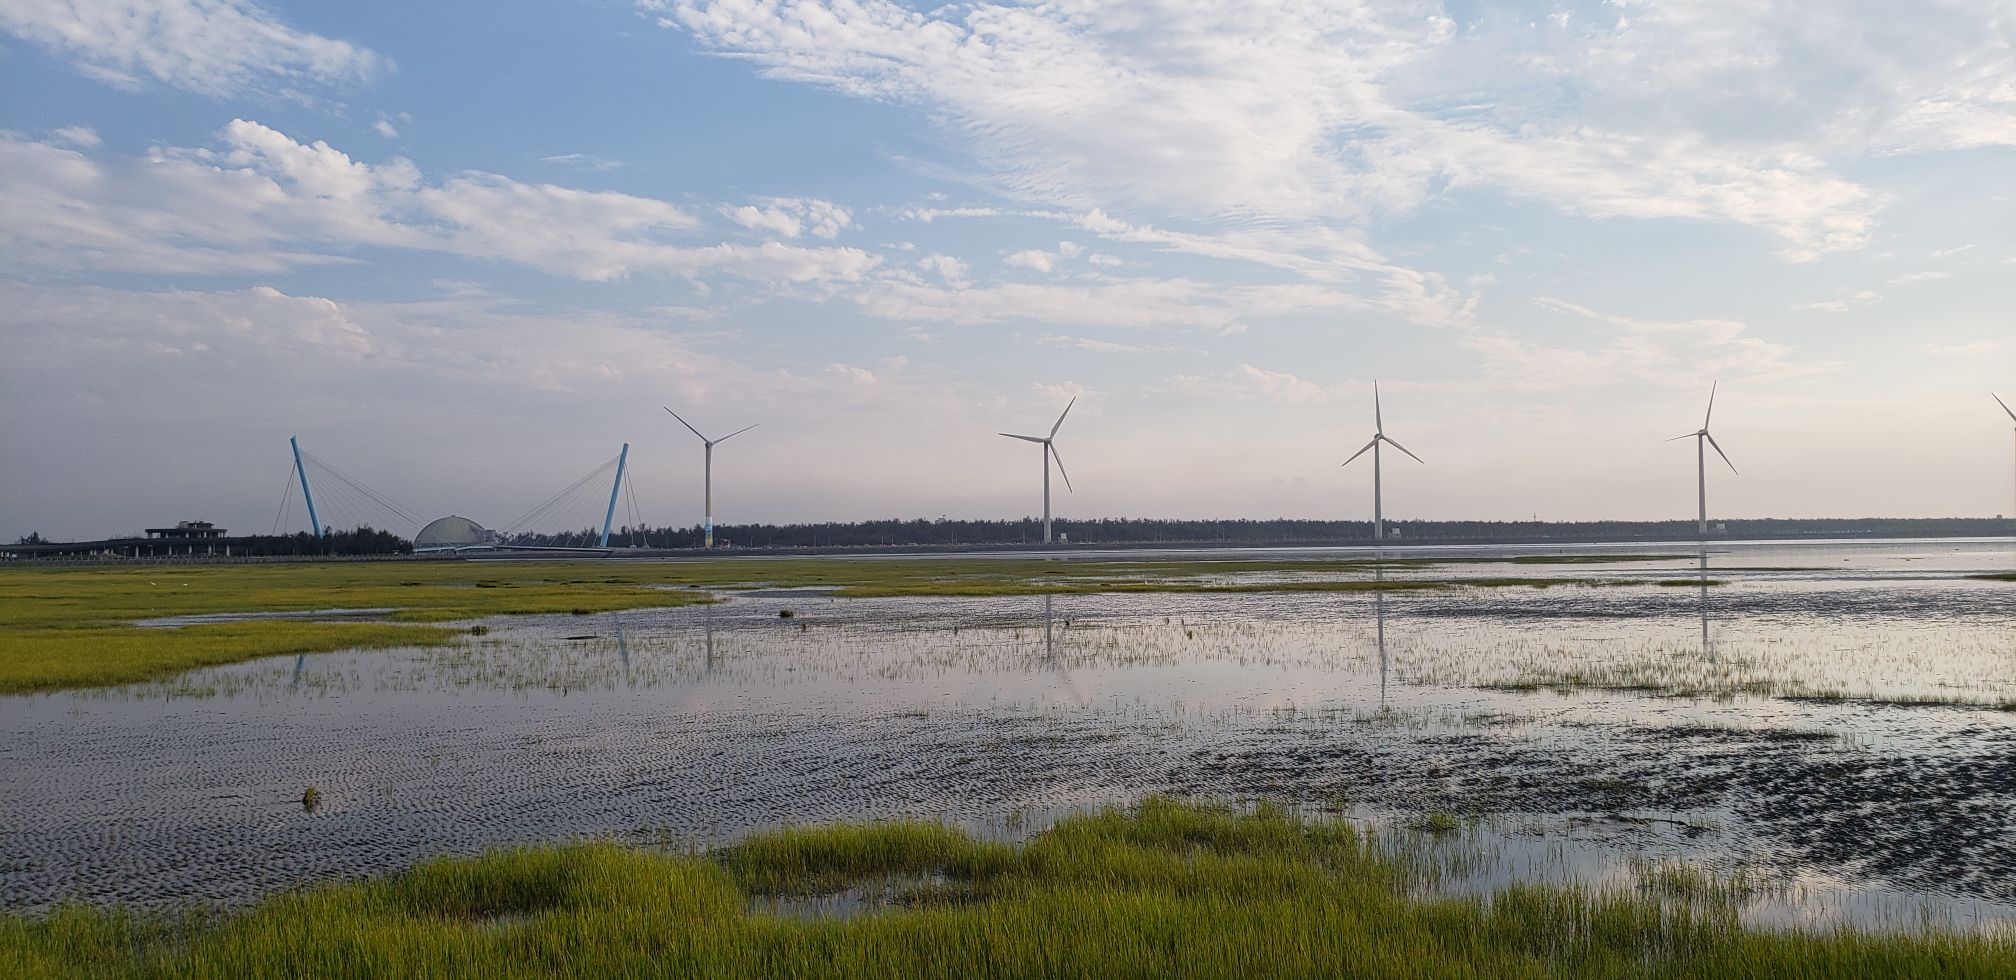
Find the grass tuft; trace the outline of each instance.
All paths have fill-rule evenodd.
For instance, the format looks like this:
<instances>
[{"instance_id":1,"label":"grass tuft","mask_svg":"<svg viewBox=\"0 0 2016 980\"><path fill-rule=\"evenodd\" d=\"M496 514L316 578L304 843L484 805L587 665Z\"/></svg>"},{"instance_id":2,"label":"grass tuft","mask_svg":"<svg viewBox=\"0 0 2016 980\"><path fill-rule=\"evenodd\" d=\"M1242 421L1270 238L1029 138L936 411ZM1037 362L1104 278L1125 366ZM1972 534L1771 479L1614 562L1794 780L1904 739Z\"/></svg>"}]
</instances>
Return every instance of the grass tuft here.
<instances>
[{"instance_id":1,"label":"grass tuft","mask_svg":"<svg viewBox=\"0 0 2016 980\"><path fill-rule=\"evenodd\" d=\"M1131 812L1109 811L1066 819L1019 848L977 840L942 826L915 823L811 828L764 834L708 859L590 844L498 851L475 858L430 861L398 876L278 896L238 915L146 915L68 906L43 917L0 916L0 969L12 977L639 977L1332 977L1995 977L2016 974L2016 952L2006 937L1932 932L1769 932L1742 927L1735 913L1743 893L1692 867L1649 868L1643 888L1608 892L1520 885L1480 898L1422 898L1401 862L1342 822L1308 819L1265 805L1254 811L1153 798ZM865 907L852 916L809 920L773 914L751 897L870 885L897 876L933 876L962 899Z\"/></svg>"}]
</instances>

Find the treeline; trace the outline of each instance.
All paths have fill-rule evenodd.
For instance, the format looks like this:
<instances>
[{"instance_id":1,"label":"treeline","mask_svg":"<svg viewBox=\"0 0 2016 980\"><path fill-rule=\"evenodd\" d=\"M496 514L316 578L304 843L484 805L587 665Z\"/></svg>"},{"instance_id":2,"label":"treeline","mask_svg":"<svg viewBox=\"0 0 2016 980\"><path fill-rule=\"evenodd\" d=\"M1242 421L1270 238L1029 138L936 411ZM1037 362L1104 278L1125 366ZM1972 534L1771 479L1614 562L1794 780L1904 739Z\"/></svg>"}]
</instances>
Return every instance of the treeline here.
<instances>
[{"instance_id":1,"label":"treeline","mask_svg":"<svg viewBox=\"0 0 2016 980\"><path fill-rule=\"evenodd\" d=\"M1026 518L1006 521L923 519L776 525L770 524L716 525L716 546L757 548L1033 545L1042 542L1041 520ZM1075 544L1291 544L1360 543L1373 540L1370 521L1097 519L1053 521L1055 534ZM1420 542L1691 540L1698 536L1694 521L1593 521L1589 522L1389 521L1388 536ZM1985 518L1756 519L1715 522L1715 537L1747 538L1988 536L2010 533L2016 522ZM703 530L698 526L625 527L611 532L611 547L694 548L702 545ZM509 536L503 543L534 547L596 547L600 529L586 528L576 532L522 533Z\"/></svg>"},{"instance_id":2,"label":"treeline","mask_svg":"<svg viewBox=\"0 0 2016 980\"><path fill-rule=\"evenodd\" d=\"M257 535L229 539L232 554L250 556L332 555L343 556L409 554L413 551L412 541L392 532L361 526L350 530L326 529L324 538L320 539L306 531L291 535Z\"/></svg>"}]
</instances>

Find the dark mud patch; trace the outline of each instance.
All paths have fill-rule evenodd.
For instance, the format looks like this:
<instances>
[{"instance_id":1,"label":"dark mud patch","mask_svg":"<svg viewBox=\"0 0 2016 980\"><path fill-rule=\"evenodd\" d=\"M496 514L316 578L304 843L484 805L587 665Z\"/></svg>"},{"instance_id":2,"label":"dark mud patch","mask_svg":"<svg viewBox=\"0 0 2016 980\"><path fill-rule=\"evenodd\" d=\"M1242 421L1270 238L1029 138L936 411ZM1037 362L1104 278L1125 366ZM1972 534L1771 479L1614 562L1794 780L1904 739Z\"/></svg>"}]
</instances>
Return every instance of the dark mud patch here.
<instances>
[{"instance_id":1,"label":"dark mud patch","mask_svg":"<svg viewBox=\"0 0 2016 980\"><path fill-rule=\"evenodd\" d=\"M1318 800L1338 797L1411 811L1477 814L1549 814L1617 822L1649 819L1648 814L1711 813L1726 815L1725 844L1781 862L1818 866L1844 878L2004 902L2016 901L2016 738L2006 732L1984 744L1955 736L1953 752L1892 755L1829 747L1826 733L1672 728L1613 727L1587 730L1588 738L1542 744L1465 735L1385 745L1348 737L1316 738L1301 746L1248 744L1198 750L1170 770L1169 783L1178 792ZM1670 817L1681 828L1697 824Z\"/></svg>"}]
</instances>

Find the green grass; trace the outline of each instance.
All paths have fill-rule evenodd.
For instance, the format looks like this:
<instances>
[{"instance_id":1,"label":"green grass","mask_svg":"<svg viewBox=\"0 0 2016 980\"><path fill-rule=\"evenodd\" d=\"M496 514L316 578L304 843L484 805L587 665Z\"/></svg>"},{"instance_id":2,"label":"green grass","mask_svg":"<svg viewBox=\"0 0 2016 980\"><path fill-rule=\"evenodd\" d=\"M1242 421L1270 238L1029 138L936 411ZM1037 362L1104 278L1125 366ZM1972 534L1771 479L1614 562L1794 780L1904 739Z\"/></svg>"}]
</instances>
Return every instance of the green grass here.
<instances>
[{"instance_id":1,"label":"green grass","mask_svg":"<svg viewBox=\"0 0 2016 980\"><path fill-rule=\"evenodd\" d=\"M449 642L455 633L439 627L411 625L509 614L586 613L707 601L704 593L650 587L657 578L628 569L588 563L387 562L383 563L269 564L74 569L0 568L0 694L148 681L194 668L280 655L349 649L431 645ZM334 608L390 608L389 622L252 621L141 629L131 623L148 618L222 613L315 611Z\"/></svg>"},{"instance_id":2,"label":"green grass","mask_svg":"<svg viewBox=\"0 0 2016 980\"><path fill-rule=\"evenodd\" d=\"M448 642L458 633L448 628L348 622L265 621L198 625L174 629L120 627L0 631L0 692L12 693L72 687L112 685L158 679L187 670L270 656L343 650L436 645Z\"/></svg>"},{"instance_id":3,"label":"green grass","mask_svg":"<svg viewBox=\"0 0 2016 980\"><path fill-rule=\"evenodd\" d=\"M1731 890L1668 874L1658 888L1604 892L1558 887L1510 887L1485 898L1422 898L1401 860L1345 823L1304 820L1266 806L1252 813L1152 799L1132 813L1115 811L1067 819L1019 848L920 823L800 830L765 835L711 859L588 844L506 851L427 863L397 876L279 896L232 915L144 915L68 906L43 917L0 917L0 972L10 977L195 978L328 977L1272 977L2001 977L2016 973L2016 953L2005 939L1931 932L1764 932L1738 925ZM845 919L777 915L762 898L892 883L924 883L881 893L889 900Z\"/></svg>"}]
</instances>

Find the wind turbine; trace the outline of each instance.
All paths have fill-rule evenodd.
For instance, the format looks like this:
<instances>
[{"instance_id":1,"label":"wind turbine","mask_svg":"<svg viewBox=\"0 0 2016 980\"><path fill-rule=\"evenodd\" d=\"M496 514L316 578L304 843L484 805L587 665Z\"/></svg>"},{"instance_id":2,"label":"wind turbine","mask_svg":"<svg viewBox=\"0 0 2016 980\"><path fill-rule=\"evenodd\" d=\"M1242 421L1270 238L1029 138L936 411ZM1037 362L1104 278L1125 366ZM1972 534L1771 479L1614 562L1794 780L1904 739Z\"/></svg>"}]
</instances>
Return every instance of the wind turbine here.
<instances>
[{"instance_id":1,"label":"wind turbine","mask_svg":"<svg viewBox=\"0 0 2016 980\"><path fill-rule=\"evenodd\" d=\"M1043 542L1048 545L1052 540L1052 527L1050 489L1050 461L1055 458L1058 470L1067 485L1067 492L1072 490L1068 475L1054 446L1054 438L1075 402L1074 396L1048 434L1042 437L1005 433L997 433L1003 436L1039 444L1043 447Z\"/></svg>"},{"instance_id":2,"label":"wind turbine","mask_svg":"<svg viewBox=\"0 0 2016 980\"><path fill-rule=\"evenodd\" d=\"M2008 405L2000 399L1998 395L1991 395L2011 418L2012 422L2016 422L2016 410L2012 410ZM2012 516L2016 516L2016 512L2012 512Z\"/></svg>"},{"instance_id":3,"label":"wind turbine","mask_svg":"<svg viewBox=\"0 0 2016 980\"><path fill-rule=\"evenodd\" d=\"M1383 416L1380 405L1376 379L1374 383L1375 403L1375 435L1366 445L1341 465L1347 466L1368 451L1372 452L1374 475L1374 517L1373 528L1375 540L1383 540L1384 536L1382 488L1381 483L1381 443L1389 443L1408 456L1425 465L1424 461L1400 444L1383 434Z\"/></svg>"},{"instance_id":4,"label":"wind turbine","mask_svg":"<svg viewBox=\"0 0 2016 980\"><path fill-rule=\"evenodd\" d=\"M1734 474L1740 475L1732 463L1710 434L1709 427L1716 390L1718 383L1711 384L1711 395L1702 428L1696 432L1674 437L1666 441L1694 438L1697 442L1697 471L1699 495L1699 534L1706 536L1709 530L1706 511L1705 452L1707 447L1712 446Z\"/></svg>"},{"instance_id":5,"label":"wind turbine","mask_svg":"<svg viewBox=\"0 0 2016 980\"><path fill-rule=\"evenodd\" d=\"M711 469L712 451L716 445L758 426L752 425L731 433L718 439L710 440L666 406L665 410L703 441L705 459L704 482L705 509L704 538L704 547L710 549L714 546L714 525L712 520L711 497Z\"/></svg>"}]
</instances>

